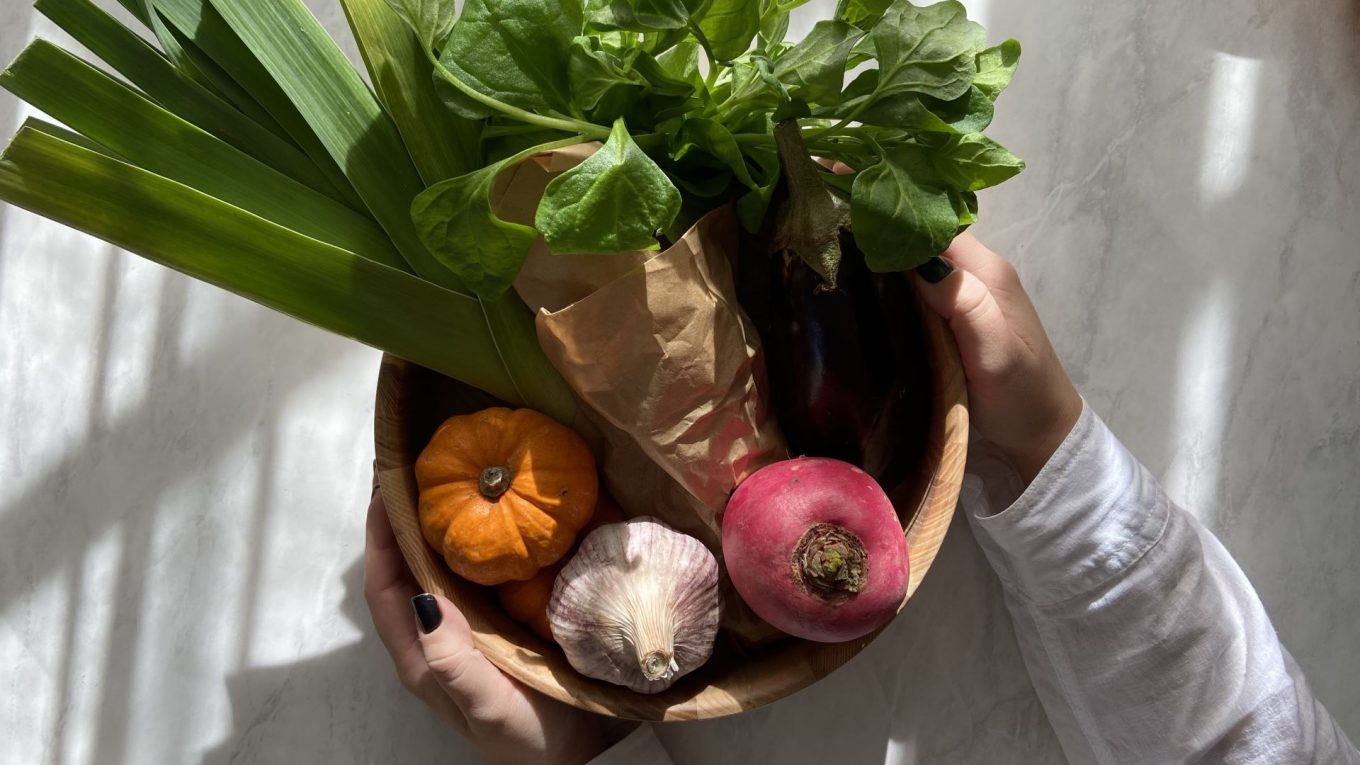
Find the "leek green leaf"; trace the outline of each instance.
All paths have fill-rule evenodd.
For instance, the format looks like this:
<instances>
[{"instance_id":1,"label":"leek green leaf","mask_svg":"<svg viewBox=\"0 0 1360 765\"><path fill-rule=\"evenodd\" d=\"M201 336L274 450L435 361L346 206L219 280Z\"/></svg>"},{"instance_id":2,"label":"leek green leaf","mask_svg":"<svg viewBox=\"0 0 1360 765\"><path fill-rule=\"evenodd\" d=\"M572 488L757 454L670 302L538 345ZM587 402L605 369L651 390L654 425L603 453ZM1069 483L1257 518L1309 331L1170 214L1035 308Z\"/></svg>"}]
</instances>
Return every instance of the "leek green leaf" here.
<instances>
[{"instance_id":1,"label":"leek green leaf","mask_svg":"<svg viewBox=\"0 0 1360 765\"><path fill-rule=\"evenodd\" d=\"M283 313L384 350L473 385L513 405L528 404L499 361L500 352L488 331L469 331L483 324L482 308L476 300L294 232L183 185L118 160L64 142L39 130L23 128L0 158L0 199L16 204Z\"/></svg>"},{"instance_id":2,"label":"leek green leaf","mask_svg":"<svg viewBox=\"0 0 1360 765\"><path fill-rule=\"evenodd\" d=\"M479 149L480 123L460 117L451 111L437 93L433 79L433 66L416 36L387 4L388 0L341 0L377 96L395 123L418 171L426 185L470 172L482 164Z\"/></svg>"},{"instance_id":3,"label":"leek green leaf","mask_svg":"<svg viewBox=\"0 0 1360 765\"><path fill-rule=\"evenodd\" d=\"M310 189L166 111L134 91L49 42L39 39L30 44L0 77L0 85L131 162L157 174L185 184L309 236L401 269L406 265L382 230L374 222L340 203Z\"/></svg>"}]
</instances>

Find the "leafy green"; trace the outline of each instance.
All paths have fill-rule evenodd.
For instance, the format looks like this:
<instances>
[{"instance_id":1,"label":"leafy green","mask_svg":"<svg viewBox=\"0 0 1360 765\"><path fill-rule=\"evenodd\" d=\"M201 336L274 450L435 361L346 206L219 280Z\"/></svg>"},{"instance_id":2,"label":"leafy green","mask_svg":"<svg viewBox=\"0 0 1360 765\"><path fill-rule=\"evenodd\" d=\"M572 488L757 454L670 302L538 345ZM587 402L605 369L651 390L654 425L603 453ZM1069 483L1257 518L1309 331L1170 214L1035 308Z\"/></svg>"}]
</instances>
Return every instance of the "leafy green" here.
<instances>
[{"instance_id":1,"label":"leafy green","mask_svg":"<svg viewBox=\"0 0 1360 765\"><path fill-rule=\"evenodd\" d=\"M680 193L653 160L641 151L633 141L623 121L618 120L604 145L582 163L554 178L547 186L535 217L535 225L553 252L611 252L641 249L655 245L655 232L668 226L680 210Z\"/></svg>"},{"instance_id":2,"label":"leafy green","mask_svg":"<svg viewBox=\"0 0 1360 765\"><path fill-rule=\"evenodd\" d=\"M783 53L774 66L774 75L787 86L791 96L814 102L832 102L840 95L845 73L847 59L852 48L863 35L862 31L842 20L819 21L806 38Z\"/></svg>"},{"instance_id":3,"label":"leafy green","mask_svg":"<svg viewBox=\"0 0 1360 765\"><path fill-rule=\"evenodd\" d=\"M760 27L760 5L752 0L710 0L707 10L698 23L699 29L707 40L712 55L719 61L730 61L745 53Z\"/></svg>"},{"instance_id":4,"label":"leafy green","mask_svg":"<svg viewBox=\"0 0 1360 765\"><path fill-rule=\"evenodd\" d=\"M463 84L504 104L530 110L564 113L572 113L571 99L568 89L568 64L572 43L582 30L583 18L580 4L571 0L468 0L446 41L440 60L444 68ZM464 117L475 118L491 116L493 109L459 94L451 97L451 103Z\"/></svg>"},{"instance_id":5,"label":"leafy green","mask_svg":"<svg viewBox=\"0 0 1360 765\"><path fill-rule=\"evenodd\" d=\"M993 100L1008 86L1017 68L1022 47L1016 40L1010 39L999 45L979 52L976 58L977 73L972 84L989 98Z\"/></svg>"},{"instance_id":6,"label":"leafy green","mask_svg":"<svg viewBox=\"0 0 1360 765\"><path fill-rule=\"evenodd\" d=\"M940 178L951 188L971 192L997 185L1013 177L1023 170L1025 163L992 139L980 134L951 137L932 153L931 158Z\"/></svg>"},{"instance_id":7,"label":"leafy green","mask_svg":"<svg viewBox=\"0 0 1360 765\"><path fill-rule=\"evenodd\" d=\"M856 241L864 252L869 269L880 272L912 269L945 249L958 232L958 215L953 206L948 189L920 180L930 173L920 171L930 160L923 148L911 146L903 146L885 153L882 161L858 173L853 183L851 221Z\"/></svg>"},{"instance_id":8,"label":"leafy green","mask_svg":"<svg viewBox=\"0 0 1360 765\"><path fill-rule=\"evenodd\" d=\"M985 40L985 32L980 25L967 20L966 11L960 3L950 0L921 8L903 0L897 0L870 33L877 55L879 73L876 94L883 97L905 92L919 93L950 101L964 94L971 85L976 71L976 54Z\"/></svg>"},{"instance_id":9,"label":"leafy green","mask_svg":"<svg viewBox=\"0 0 1360 765\"><path fill-rule=\"evenodd\" d=\"M477 296L489 300L498 299L509 288L537 234L533 228L500 219L492 210L490 192L496 175L507 165L505 161L433 185L415 198L411 208L411 215L420 236L431 253Z\"/></svg>"},{"instance_id":10,"label":"leafy green","mask_svg":"<svg viewBox=\"0 0 1360 765\"><path fill-rule=\"evenodd\" d=\"M452 30L456 16L454 3L449 0L387 0L388 5L415 30L420 44L425 50L437 50L441 48Z\"/></svg>"}]
</instances>

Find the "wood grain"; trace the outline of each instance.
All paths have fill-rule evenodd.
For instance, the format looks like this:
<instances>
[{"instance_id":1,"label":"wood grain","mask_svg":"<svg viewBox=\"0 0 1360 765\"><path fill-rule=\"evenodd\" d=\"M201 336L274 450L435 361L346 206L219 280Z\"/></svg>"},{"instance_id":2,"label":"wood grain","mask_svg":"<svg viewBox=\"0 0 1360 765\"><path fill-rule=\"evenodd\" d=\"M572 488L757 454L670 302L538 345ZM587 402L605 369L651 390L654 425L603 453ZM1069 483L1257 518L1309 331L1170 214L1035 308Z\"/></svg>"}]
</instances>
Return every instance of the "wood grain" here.
<instances>
[{"instance_id":1,"label":"wood grain","mask_svg":"<svg viewBox=\"0 0 1360 765\"><path fill-rule=\"evenodd\" d=\"M504 671L544 694L583 709L620 718L654 721L707 719L739 713L785 697L829 674L864 648L878 633L848 643L822 644L789 638L748 650L721 640L709 662L664 692L648 696L576 674L558 648L544 642L502 612L493 590L456 578L423 539L418 525L418 494L412 465L435 428L450 415L473 411L496 403L484 394L396 357L384 356L379 378L375 414L376 453L382 493L402 552L422 588L445 595L466 614L478 649ZM952 336L938 316L918 308L929 367L930 413L924 463L918 477L891 494L903 519L910 554L910 583L904 607L929 570L950 525L959 494L967 452L968 418L965 382Z\"/></svg>"}]
</instances>

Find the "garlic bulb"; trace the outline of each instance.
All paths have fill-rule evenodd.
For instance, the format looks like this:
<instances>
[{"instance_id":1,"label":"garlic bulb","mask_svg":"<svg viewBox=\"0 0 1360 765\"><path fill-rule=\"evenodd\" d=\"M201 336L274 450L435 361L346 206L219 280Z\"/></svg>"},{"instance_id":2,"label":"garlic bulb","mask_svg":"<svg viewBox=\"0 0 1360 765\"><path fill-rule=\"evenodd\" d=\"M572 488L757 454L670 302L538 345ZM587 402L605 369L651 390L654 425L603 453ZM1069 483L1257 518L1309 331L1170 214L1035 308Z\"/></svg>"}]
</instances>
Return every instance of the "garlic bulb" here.
<instances>
[{"instance_id":1,"label":"garlic bulb","mask_svg":"<svg viewBox=\"0 0 1360 765\"><path fill-rule=\"evenodd\" d=\"M660 692L709 659L719 623L718 566L713 554L698 540L674 530L658 520L644 517L602 526L587 536L556 580L547 612L552 632L573 667L585 675L648 693Z\"/></svg>"}]
</instances>

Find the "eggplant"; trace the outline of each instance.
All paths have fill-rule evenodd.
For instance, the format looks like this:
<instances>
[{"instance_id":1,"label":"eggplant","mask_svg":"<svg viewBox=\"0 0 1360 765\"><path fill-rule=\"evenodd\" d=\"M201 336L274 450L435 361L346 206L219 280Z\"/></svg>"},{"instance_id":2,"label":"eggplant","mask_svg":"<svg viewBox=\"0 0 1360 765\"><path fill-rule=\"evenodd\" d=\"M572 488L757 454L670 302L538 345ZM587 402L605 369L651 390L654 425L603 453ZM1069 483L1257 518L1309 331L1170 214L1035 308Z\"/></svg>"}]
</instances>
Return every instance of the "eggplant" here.
<instances>
[{"instance_id":1,"label":"eggplant","mask_svg":"<svg viewBox=\"0 0 1360 765\"><path fill-rule=\"evenodd\" d=\"M793 454L836 458L862 467L885 487L892 488L914 473L924 452L930 394L917 300L905 273L871 273L850 232L844 204L822 181L796 130L776 129L782 163L781 180L765 230L744 240L737 266L737 296L761 338L770 386L772 408Z\"/></svg>"}]
</instances>

